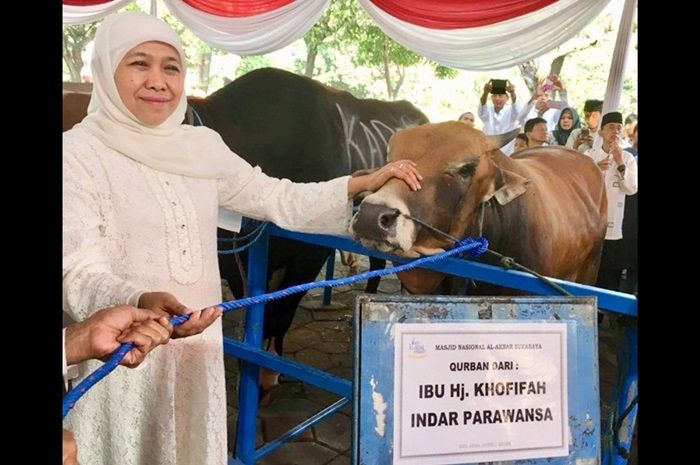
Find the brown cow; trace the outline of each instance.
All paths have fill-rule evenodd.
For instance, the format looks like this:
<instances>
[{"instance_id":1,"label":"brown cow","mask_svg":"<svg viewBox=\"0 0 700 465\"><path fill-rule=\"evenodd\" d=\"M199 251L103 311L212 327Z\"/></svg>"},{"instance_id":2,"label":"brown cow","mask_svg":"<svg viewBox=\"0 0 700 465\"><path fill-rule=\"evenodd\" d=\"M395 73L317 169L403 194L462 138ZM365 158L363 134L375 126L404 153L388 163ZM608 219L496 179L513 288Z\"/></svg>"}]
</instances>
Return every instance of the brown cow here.
<instances>
[{"instance_id":1,"label":"brown cow","mask_svg":"<svg viewBox=\"0 0 700 465\"><path fill-rule=\"evenodd\" d=\"M381 189L365 198L352 223L353 236L365 246L407 257L434 254L452 246L450 241L415 223L402 214L413 216L457 238L479 235L479 205L483 204L483 236L489 240L489 248L513 258L523 265L547 276L588 284L595 284L605 232L607 201L602 173L589 157L562 147L541 147L524 150L509 158L498 149L515 137L517 130L500 136L488 136L459 122L444 122L405 129L396 133L389 142L389 160L408 159L415 161L423 177L422 190L413 193L398 180L391 180ZM428 270L402 272L399 277L411 293L432 293L445 276Z\"/></svg>"}]
</instances>

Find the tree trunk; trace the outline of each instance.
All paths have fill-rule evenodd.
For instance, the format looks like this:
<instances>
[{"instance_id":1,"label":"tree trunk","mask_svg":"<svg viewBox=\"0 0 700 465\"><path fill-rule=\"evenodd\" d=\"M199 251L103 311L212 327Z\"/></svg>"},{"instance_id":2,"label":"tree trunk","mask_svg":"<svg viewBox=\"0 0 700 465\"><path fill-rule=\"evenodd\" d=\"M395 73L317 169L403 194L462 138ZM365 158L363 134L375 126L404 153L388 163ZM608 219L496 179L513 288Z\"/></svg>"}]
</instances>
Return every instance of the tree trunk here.
<instances>
[{"instance_id":1,"label":"tree trunk","mask_svg":"<svg viewBox=\"0 0 700 465\"><path fill-rule=\"evenodd\" d=\"M393 87L391 83L391 73L389 65L388 52L388 44L385 36L382 40L383 46L383 57L384 77L386 85L387 91L387 96L388 100L394 100Z\"/></svg>"},{"instance_id":2,"label":"tree trunk","mask_svg":"<svg viewBox=\"0 0 700 465\"><path fill-rule=\"evenodd\" d=\"M75 48L71 49L67 46L66 42L64 40L63 47L63 57L66 64L68 68L70 76L70 82L81 82L81 70L84 64L82 60L81 54L81 50Z\"/></svg>"},{"instance_id":3,"label":"tree trunk","mask_svg":"<svg viewBox=\"0 0 700 465\"><path fill-rule=\"evenodd\" d=\"M86 45L94 38L96 31L96 23L86 25L80 25L64 26L63 31L63 58L68 68L71 78L71 82L82 82L81 71L84 65L82 57L82 52Z\"/></svg>"},{"instance_id":4,"label":"tree trunk","mask_svg":"<svg viewBox=\"0 0 700 465\"><path fill-rule=\"evenodd\" d=\"M315 61L318 54L318 46L309 46L307 43L307 54L305 70L305 76L312 78L314 73L315 65Z\"/></svg>"},{"instance_id":5,"label":"tree trunk","mask_svg":"<svg viewBox=\"0 0 700 465\"><path fill-rule=\"evenodd\" d=\"M206 95L208 94L208 90L210 75L211 62L212 52L210 48L209 50L205 51L200 51L198 55L198 76L199 82L198 86L204 93Z\"/></svg>"},{"instance_id":6,"label":"tree trunk","mask_svg":"<svg viewBox=\"0 0 700 465\"><path fill-rule=\"evenodd\" d=\"M563 64L565 59L568 54L564 54L557 57L551 62L550 69L550 74L554 74L561 77L560 75Z\"/></svg>"},{"instance_id":7,"label":"tree trunk","mask_svg":"<svg viewBox=\"0 0 700 465\"><path fill-rule=\"evenodd\" d=\"M525 83L529 90L531 95L535 92L537 85L538 66L535 61L531 60L526 62L525 62L518 65L521 75Z\"/></svg>"},{"instance_id":8,"label":"tree trunk","mask_svg":"<svg viewBox=\"0 0 700 465\"><path fill-rule=\"evenodd\" d=\"M398 76L398 79L395 86L393 88L393 96L392 100L395 100L404 81L405 77L405 67L400 65L396 65L397 72Z\"/></svg>"}]
</instances>

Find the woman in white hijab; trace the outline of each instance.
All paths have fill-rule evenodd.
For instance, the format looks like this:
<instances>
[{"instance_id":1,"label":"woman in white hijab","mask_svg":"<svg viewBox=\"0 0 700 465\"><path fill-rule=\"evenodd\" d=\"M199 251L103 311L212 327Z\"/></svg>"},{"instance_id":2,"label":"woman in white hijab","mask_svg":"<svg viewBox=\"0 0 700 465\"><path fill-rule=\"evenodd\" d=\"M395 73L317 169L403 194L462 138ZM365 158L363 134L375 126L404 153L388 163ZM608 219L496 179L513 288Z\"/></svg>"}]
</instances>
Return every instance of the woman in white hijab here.
<instances>
[{"instance_id":1,"label":"woman in white hijab","mask_svg":"<svg viewBox=\"0 0 700 465\"><path fill-rule=\"evenodd\" d=\"M420 189L420 175L411 161L395 161L371 174L352 178L346 176L323 183L299 184L266 176L229 150L217 133L207 128L182 125L186 108L184 92L185 57L176 34L164 22L143 13L122 13L107 18L97 31L91 64L94 84L87 117L63 137L63 309L76 320L82 320L98 309L124 303L177 315L210 306L222 300L216 248L217 208L223 207L297 231L346 234L350 216L349 199L361 191L377 189L393 176L404 180L412 190ZM82 464L157 465L196 464L223 465L227 462L226 404L220 308L211 307L193 314L190 321L173 332L173 341L150 354L138 368L129 371L120 367L89 391L68 416L66 425L75 435ZM93 371L100 362L86 362L82 369L83 376Z\"/></svg>"}]
</instances>

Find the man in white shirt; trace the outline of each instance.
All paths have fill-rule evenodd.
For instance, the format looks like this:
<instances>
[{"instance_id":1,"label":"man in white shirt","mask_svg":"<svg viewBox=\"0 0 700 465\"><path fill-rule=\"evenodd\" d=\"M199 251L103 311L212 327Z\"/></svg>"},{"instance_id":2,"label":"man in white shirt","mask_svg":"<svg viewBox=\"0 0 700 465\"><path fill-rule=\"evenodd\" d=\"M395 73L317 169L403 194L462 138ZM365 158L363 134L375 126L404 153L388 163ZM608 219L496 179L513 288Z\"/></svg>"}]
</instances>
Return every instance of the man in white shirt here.
<instances>
[{"instance_id":1,"label":"man in white shirt","mask_svg":"<svg viewBox=\"0 0 700 465\"><path fill-rule=\"evenodd\" d=\"M583 128L579 128L572 130L566 143L566 147L576 150L583 153L592 148L600 148L600 141L597 136L603 105L603 100L590 99L585 101L584 106L584 120L587 126Z\"/></svg>"},{"instance_id":2,"label":"man in white shirt","mask_svg":"<svg viewBox=\"0 0 700 465\"><path fill-rule=\"evenodd\" d=\"M120 364L133 368L141 363L149 352L158 345L167 343L170 339L173 329L167 317L160 313L124 305L100 310L88 318L63 329L63 377L66 382L69 366L91 359L107 359L122 343L131 342L135 345L126 355ZM63 428L63 465L77 465L77 448L71 432Z\"/></svg>"},{"instance_id":3,"label":"man in white shirt","mask_svg":"<svg viewBox=\"0 0 700 465\"><path fill-rule=\"evenodd\" d=\"M620 272L616 272L618 259L616 255L617 242L622 238L622 226L626 196L635 194L638 189L637 162L632 154L622 149L620 141L623 125L622 113L617 112L610 112L603 116L598 134L602 142L600 147L587 150L585 154L593 159L604 174L608 204L607 219L607 228L602 258L596 286L615 290L619 289Z\"/></svg>"},{"instance_id":4,"label":"man in white shirt","mask_svg":"<svg viewBox=\"0 0 700 465\"><path fill-rule=\"evenodd\" d=\"M507 80L500 80L492 79L485 84L478 108L478 115L484 124L483 131L486 135L494 135L506 133L514 129L520 125L516 118L522 109L522 103L517 100L515 86ZM500 149L506 155L512 154L514 149L514 141L511 141L505 146ZM492 105L487 105L486 99L490 92L491 96ZM512 100L512 105L506 105L508 98L509 93Z\"/></svg>"}]
</instances>

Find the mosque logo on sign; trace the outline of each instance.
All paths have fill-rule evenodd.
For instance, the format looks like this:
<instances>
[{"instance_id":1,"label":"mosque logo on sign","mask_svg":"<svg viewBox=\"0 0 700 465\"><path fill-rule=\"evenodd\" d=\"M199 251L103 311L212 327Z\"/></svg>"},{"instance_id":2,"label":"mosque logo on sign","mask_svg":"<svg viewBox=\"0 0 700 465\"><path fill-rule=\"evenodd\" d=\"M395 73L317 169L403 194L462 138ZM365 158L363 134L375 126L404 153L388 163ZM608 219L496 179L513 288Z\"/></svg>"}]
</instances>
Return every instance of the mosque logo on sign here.
<instances>
[{"instance_id":1,"label":"mosque logo on sign","mask_svg":"<svg viewBox=\"0 0 700 465\"><path fill-rule=\"evenodd\" d=\"M427 355L424 347L419 341L414 338L409 344L408 349L408 358L418 359L425 358Z\"/></svg>"}]
</instances>

